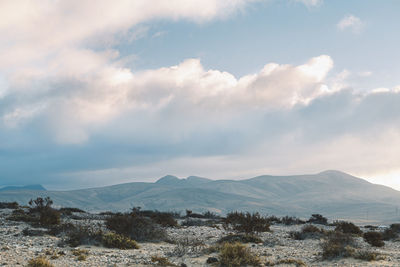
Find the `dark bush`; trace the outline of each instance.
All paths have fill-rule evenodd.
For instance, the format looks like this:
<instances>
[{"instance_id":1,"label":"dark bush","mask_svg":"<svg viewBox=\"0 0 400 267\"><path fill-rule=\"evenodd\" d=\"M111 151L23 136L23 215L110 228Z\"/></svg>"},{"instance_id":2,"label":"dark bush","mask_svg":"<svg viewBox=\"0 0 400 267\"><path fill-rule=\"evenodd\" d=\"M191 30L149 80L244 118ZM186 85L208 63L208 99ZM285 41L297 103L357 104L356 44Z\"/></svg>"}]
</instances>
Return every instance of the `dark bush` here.
<instances>
[{"instance_id":1,"label":"dark bush","mask_svg":"<svg viewBox=\"0 0 400 267\"><path fill-rule=\"evenodd\" d=\"M61 223L63 224L49 226L48 229L47 233L50 235L57 236L67 235L69 232L74 231L75 231L77 226L71 223Z\"/></svg>"},{"instance_id":2,"label":"dark bush","mask_svg":"<svg viewBox=\"0 0 400 267\"><path fill-rule=\"evenodd\" d=\"M318 224L327 225L328 221L325 217L319 214L312 214L310 218L307 222L309 223Z\"/></svg>"},{"instance_id":3,"label":"dark bush","mask_svg":"<svg viewBox=\"0 0 400 267\"><path fill-rule=\"evenodd\" d=\"M60 212L50 207L49 207L40 211L40 215L39 220L41 225L43 226L47 226L60 224L61 221Z\"/></svg>"},{"instance_id":4,"label":"dark bush","mask_svg":"<svg viewBox=\"0 0 400 267\"><path fill-rule=\"evenodd\" d=\"M65 241L68 245L72 247L76 247L82 245L98 245L102 244L102 241L103 233L101 230L97 229L93 226L87 226L77 225L79 226L75 226L72 228L68 229L67 236Z\"/></svg>"},{"instance_id":5,"label":"dark bush","mask_svg":"<svg viewBox=\"0 0 400 267\"><path fill-rule=\"evenodd\" d=\"M318 239L324 236L325 234L324 230L321 229L313 225L307 225L303 227L301 231L293 232L291 232L289 233L290 237L296 240L314 239Z\"/></svg>"},{"instance_id":6,"label":"dark bush","mask_svg":"<svg viewBox=\"0 0 400 267\"><path fill-rule=\"evenodd\" d=\"M363 234L363 239L371 245L376 247L380 247L384 246L383 237L382 233L378 232L371 231Z\"/></svg>"},{"instance_id":7,"label":"dark bush","mask_svg":"<svg viewBox=\"0 0 400 267\"><path fill-rule=\"evenodd\" d=\"M357 235L361 235L362 233L361 229L357 226L350 222L340 221L342 222L336 222L335 224L336 226L335 231L339 231L343 233L353 234Z\"/></svg>"},{"instance_id":8,"label":"dark bush","mask_svg":"<svg viewBox=\"0 0 400 267\"><path fill-rule=\"evenodd\" d=\"M135 213L129 214L118 214L112 215L106 219L105 223L107 228L117 233L138 241L161 241L166 239L166 233L164 229L163 229L151 219Z\"/></svg>"},{"instance_id":9,"label":"dark bush","mask_svg":"<svg viewBox=\"0 0 400 267\"><path fill-rule=\"evenodd\" d=\"M356 251L353 256L354 258L366 261L373 261L378 260L379 254L377 253L365 250L360 250L362 251Z\"/></svg>"},{"instance_id":10,"label":"dark bush","mask_svg":"<svg viewBox=\"0 0 400 267\"><path fill-rule=\"evenodd\" d=\"M298 218L290 216L291 217L287 216L286 216L281 218L281 223L285 225L292 225L305 224L306 222Z\"/></svg>"},{"instance_id":11,"label":"dark bush","mask_svg":"<svg viewBox=\"0 0 400 267\"><path fill-rule=\"evenodd\" d=\"M196 219L192 219L189 218L185 219L185 220L181 222L181 226L209 226L209 222L206 220Z\"/></svg>"},{"instance_id":12,"label":"dark bush","mask_svg":"<svg viewBox=\"0 0 400 267\"><path fill-rule=\"evenodd\" d=\"M220 219L221 217L215 213L208 211L207 211L203 213L203 218L208 219Z\"/></svg>"},{"instance_id":13,"label":"dark bush","mask_svg":"<svg viewBox=\"0 0 400 267\"><path fill-rule=\"evenodd\" d=\"M390 229L394 231L395 232L400 233L400 224L396 223L398 224L392 224L390 225Z\"/></svg>"},{"instance_id":14,"label":"dark bush","mask_svg":"<svg viewBox=\"0 0 400 267\"><path fill-rule=\"evenodd\" d=\"M354 239L351 235L336 231L332 231L334 232L329 233L327 239L321 243L322 249L323 250L322 255L323 259L331 259L341 257L349 257L353 255L355 250L353 247L355 243Z\"/></svg>"},{"instance_id":15,"label":"dark bush","mask_svg":"<svg viewBox=\"0 0 400 267\"><path fill-rule=\"evenodd\" d=\"M254 213L252 214L248 213L236 212L232 212L227 214L226 218L224 220L224 227L228 229L231 228L236 231L241 232L250 233L265 232L270 231L270 224L267 218L263 217L258 213Z\"/></svg>"},{"instance_id":16,"label":"dark bush","mask_svg":"<svg viewBox=\"0 0 400 267\"><path fill-rule=\"evenodd\" d=\"M281 219L278 217L274 215L273 215L266 217L266 218L270 224L277 224L282 223Z\"/></svg>"},{"instance_id":17,"label":"dark bush","mask_svg":"<svg viewBox=\"0 0 400 267\"><path fill-rule=\"evenodd\" d=\"M243 243L263 243L263 242L258 236L246 234L229 234L229 235L221 237L217 242L217 243L222 244L227 242L232 243L238 242Z\"/></svg>"},{"instance_id":18,"label":"dark bush","mask_svg":"<svg viewBox=\"0 0 400 267\"><path fill-rule=\"evenodd\" d=\"M19 204L16 202L0 202L0 209L17 209L19 208Z\"/></svg>"},{"instance_id":19,"label":"dark bush","mask_svg":"<svg viewBox=\"0 0 400 267\"><path fill-rule=\"evenodd\" d=\"M395 239L399 237L399 233L396 231L390 228L387 229L386 228L382 234L383 240L387 241L390 240Z\"/></svg>"},{"instance_id":20,"label":"dark bush","mask_svg":"<svg viewBox=\"0 0 400 267\"><path fill-rule=\"evenodd\" d=\"M25 236L44 236L47 232L48 231L34 229L26 228L22 231L22 234Z\"/></svg>"},{"instance_id":21,"label":"dark bush","mask_svg":"<svg viewBox=\"0 0 400 267\"><path fill-rule=\"evenodd\" d=\"M39 224L39 217L34 215L34 214L27 213L22 209L15 209L7 219L13 221L20 221L29 223L34 224Z\"/></svg>"},{"instance_id":22,"label":"dark bush","mask_svg":"<svg viewBox=\"0 0 400 267\"><path fill-rule=\"evenodd\" d=\"M50 206L54 203L53 202L49 197L43 198L39 197L33 201L32 198L29 202L30 207L29 212L30 215L35 218L39 218L38 220L41 226L49 226L59 224L61 221L61 216L60 212L55 209L54 209Z\"/></svg>"},{"instance_id":23,"label":"dark bush","mask_svg":"<svg viewBox=\"0 0 400 267\"><path fill-rule=\"evenodd\" d=\"M371 230L376 230L379 228L377 226L369 225L365 225L364 228Z\"/></svg>"},{"instance_id":24,"label":"dark bush","mask_svg":"<svg viewBox=\"0 0 400 267\"><path fill-rule=\"evenodd\" d=\"M72 213L86 213L86 212L78 208L64 207L65 208L60 208L59 211L61 213L64 215L72 215Z\"/></svg>"}]
</instances>

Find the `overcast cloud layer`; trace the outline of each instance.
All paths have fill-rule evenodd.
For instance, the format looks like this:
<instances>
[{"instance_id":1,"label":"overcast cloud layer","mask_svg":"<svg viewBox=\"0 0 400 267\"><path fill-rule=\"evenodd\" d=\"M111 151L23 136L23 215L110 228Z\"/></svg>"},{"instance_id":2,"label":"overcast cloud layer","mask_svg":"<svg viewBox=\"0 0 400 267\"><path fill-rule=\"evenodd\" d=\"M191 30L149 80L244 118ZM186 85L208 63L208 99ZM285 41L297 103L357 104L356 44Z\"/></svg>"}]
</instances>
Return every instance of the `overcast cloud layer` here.
<instances>
[{"instance_id":1,"label":"overcast cloud layer","mask_svg":"<svg viewBox=\"0 0 400 267\"><path fill-rule=\"evenodd\" d=\"M261 174L280 174L317 172L327 169L337 169L368 177L389 175L399 171L400 143L400 88L378 88L370 91L348 88L346 81L347 73L331 74L335 59L328 55L316 55L299 65L269 62L256 72L239 77L223 70L209 69L203 66L200 58L187 58L173 66L143 70L133 70L115 47L119 43L135 42L145 24L157 20L187 20L200 24L216 20L225 20L246 9L256 1L237 0L227 1L210 0L194 1L179 0L167 1L95 1L47 1L1 1L0 6L0 34L5 41L0 42L0 185L15 184L41 183L54 188L92 186L153 178L169 173L183 176L198 175L214 178L243 178ZM338 25L339 29L355 28L354 19L351 25L342 21ZM321 5L323 1L297 1L309 6ZM377 181L396 186L393 175L386 179Z\"/></svg>"}]
</instances>

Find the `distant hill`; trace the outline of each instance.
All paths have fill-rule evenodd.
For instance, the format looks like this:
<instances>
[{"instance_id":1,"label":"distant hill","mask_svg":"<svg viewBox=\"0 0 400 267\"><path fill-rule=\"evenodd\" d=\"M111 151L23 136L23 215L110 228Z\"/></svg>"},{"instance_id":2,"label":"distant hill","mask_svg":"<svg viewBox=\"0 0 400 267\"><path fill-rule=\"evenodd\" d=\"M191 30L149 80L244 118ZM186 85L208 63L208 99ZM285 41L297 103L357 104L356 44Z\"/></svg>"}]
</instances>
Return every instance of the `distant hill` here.
<instances>
[{"instance_id":1,"label":"distant hill","mask_svg":"<svg viewBox=\"0 0 400 267\"><path fill-rule=\"evenodd\" d=\"M28 190L45 191L46 191L46 188L39 184L33 184L35 185L18 186L8 186L0 188L0 192L3 191L15 191Z\"/></svg>"},{"instance_id":2,"label":"distant hill","mask_svg":"<svg viewBox=\"0 0 400 267\"><path fill-rule=\"evenodd\" d=\"M180 179L174 176L166 176L153 183L136 182L97 188L67 191L19 190L0 191L0 201L15 201L25 204L32 198L39 196L50 196L54 201L55 205L63 206L76 207L92 211L100 211L111 210L125 211L135 206L139 206L145 209L152 209L172 211L182 211L189 209L198 212L202 212L208 210L219 213L225 213L236 210L249 211L254 211L281 216L290 215L307 218L314 213L319 213L331 219L343 219L356 220L360 222L388 222L399 221L400 192L385 186L373 184L361 179L339 171L327 171L316 174L308 175L280 176L272 176L266 175L244 180L213 180L192 176L185 179Z\"/></svg>"}]
</instances>

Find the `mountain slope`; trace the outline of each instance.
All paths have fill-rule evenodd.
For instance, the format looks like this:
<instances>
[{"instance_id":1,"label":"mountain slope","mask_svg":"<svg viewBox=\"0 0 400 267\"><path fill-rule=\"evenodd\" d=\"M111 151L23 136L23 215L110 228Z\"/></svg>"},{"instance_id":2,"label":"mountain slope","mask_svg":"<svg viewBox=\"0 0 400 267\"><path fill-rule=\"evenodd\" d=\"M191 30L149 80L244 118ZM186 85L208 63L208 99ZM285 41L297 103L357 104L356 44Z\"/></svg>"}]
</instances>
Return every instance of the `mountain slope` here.
<instances>
[{"instance_id":1,"label":"mountain slope","mask_svg":"<svg viewBox=\"0 0 400 267\"><path fill-rule=\"evenodd\" d=\"M254 211L277 215L292 215L302 217L308 217L313 213L320 213L332 219L348 219L368 222L399 221L398 208L400 201L400 192L385 186L372 184L362 179L337 171L326 171L317 174L309 175L283 176L261 176L245 180L211 180L199 177L189 177L185 179L180 179L174 176L166 176L153 183L136 182L103 187L69 191L42 191L22 190L14 191L10 190L0 192L0 201L16 201L25 204L32 198L39 196L50 196L54 201L55 205L77 207L93 211L116 210L124 211L136 206L140 206L145 209L150 209L182 211L189 209L200 212L208 210L220 213L224 213L235 210Z\"/></svg>"}]
</instances>

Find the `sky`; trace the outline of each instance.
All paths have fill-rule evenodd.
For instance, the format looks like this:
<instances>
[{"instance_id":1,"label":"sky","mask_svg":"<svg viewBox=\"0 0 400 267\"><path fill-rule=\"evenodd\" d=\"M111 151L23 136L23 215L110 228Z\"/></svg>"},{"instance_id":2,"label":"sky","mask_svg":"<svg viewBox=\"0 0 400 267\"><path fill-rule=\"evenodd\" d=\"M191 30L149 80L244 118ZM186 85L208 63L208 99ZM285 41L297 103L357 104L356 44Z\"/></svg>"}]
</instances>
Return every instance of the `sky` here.
<instances>
[{"instance_id":1,"label":"sky","mask_svg":"<svg viewBox=\"0 0 400 267\"><path fill-rule=\"evenodd\" d=\"M194 175L217 179L243 179L265 174L280 175L315 173L330 169L340 170L376 183L387 185L400 190L400 55L398 51L400 18L398 14L400 0L355 0L349 1L321 0L105 0L2 0L0 6L0 186L38 184L57 190L91 187L138 181L153 181L167 174L183 177Z\"/></svg>"}]
</instances>

